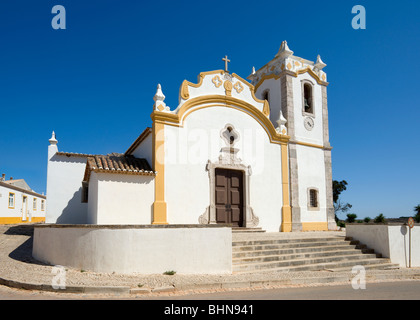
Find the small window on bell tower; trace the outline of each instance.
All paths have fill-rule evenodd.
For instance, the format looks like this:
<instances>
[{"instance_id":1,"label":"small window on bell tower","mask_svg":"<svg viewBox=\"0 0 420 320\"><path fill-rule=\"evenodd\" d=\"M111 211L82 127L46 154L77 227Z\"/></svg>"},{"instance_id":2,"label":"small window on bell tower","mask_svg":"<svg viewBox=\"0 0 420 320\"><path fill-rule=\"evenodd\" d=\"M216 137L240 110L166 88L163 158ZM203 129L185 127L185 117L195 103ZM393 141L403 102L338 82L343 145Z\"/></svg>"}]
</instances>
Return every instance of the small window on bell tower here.
<instances>
[{"instance_id":1,"label":"small window on bell tower","mask_svg":"<svg viewBox=\"0 0 420 320\"><path fill-rule=\"evenodd\" d=\"M309 83L305 82L303 85L303 112L311 114L314 114L313 101L313 94L312 85Z\"/></svg>"},{"instance_id":2,"label":"small window on bell tower","mask_svg":"<svg viewBox=\"0 0 420 320\"><path fill-rule=\"evenodd\" d=\"M268 89L264 91L263 90L262 96L262 100L267 100L270 104L269 97L269 91Z\"/></svg>"}]
</instances>

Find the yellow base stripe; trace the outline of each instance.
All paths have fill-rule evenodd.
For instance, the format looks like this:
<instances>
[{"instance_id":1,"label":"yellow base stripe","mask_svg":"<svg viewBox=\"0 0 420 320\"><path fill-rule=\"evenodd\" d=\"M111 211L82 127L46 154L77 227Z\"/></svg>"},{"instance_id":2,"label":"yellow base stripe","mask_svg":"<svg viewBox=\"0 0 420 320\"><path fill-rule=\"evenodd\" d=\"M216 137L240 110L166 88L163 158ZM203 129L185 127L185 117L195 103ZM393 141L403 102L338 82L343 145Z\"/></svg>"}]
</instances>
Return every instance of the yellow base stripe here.
<instances>
[{"instance_id":1,"label":"yellow base stripe","mask_svg":"<svg viewBox=\"0 0 420 320\"><path fill-rule=\"evenodd\" d=\"M21 217L0 217L0 224L9 224L28 223L34 223L45 222L45 217L32 217L31 221L28 220L30 219L24 220L23 221Z\"/></svg>"},{"instance_id":2,"label":"yellow base stripe","mask_svg":"<svg viewBox=\"0 0 420 320\"><path fill-rule=\"evenodd\" d=\"M302 222L302 231L328 231L328 223L326 222Z\"/></svg>"}]
</instances>

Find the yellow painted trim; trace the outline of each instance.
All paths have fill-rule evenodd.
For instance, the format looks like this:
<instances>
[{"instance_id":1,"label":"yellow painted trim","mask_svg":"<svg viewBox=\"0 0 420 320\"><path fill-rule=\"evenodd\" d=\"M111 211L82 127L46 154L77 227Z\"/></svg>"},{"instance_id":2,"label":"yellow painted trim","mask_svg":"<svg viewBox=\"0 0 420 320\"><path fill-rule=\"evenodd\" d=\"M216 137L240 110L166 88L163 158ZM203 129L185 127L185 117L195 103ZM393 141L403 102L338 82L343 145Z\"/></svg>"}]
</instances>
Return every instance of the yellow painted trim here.
<instances>
[{"instance_id":1,"label":"yellow painted trim","mask_svg":"<svg viewBox=\"0 0 420 320\"><path fill-rule=\"evenodd\" d=\"M268 117L269 115L269 108L268 101L266 100L262 100L257 98L255 95L256 88L250 83L241 77L234 73L231 75L236 78L242 82L249 87L251 94L254 100L259 103L263 103L264 105L263 110L268 110L267 113L267 114L263 111L266 116Z\"/></svg>"},{"instance_id":2,"label":"yellow painted trim","mask_svg":"<svg viewBox=\"0 0 420 320\"><path fill-rule=\"evenodd\" d=\"M164 124L159 122L153 121L153 128L152 126L153 134L153 157L154 171L156 172L155 181L155 200L153 204L153 220L152 224L168 224L167 219L167 208L165 200L165 163L164 165L165 158L164 141L165 143L164 130Z\"/></svg>"},{"instance_id":3,"label":"yellow painted trim","mask_svg":"<svg viewBox=\"0 0 420 320\"><path fill-rule=\"evenodd\" d=\"M202 72L199 74L197 83L195 84L186 80L184 80L180 88L180 95L182 99L187 100L190 98L189 91L189 86L196 88L198 88L202 85L204 77L208 75L214 75L212 74L222 75L227 72L223 70L214 70L212 71ZM231 77L235 78L244 84L249 88L252 98L258 103L263 103L263 112L268 118L270 111L269 104L267 100L258 99L255 95L256 88L249 82L238 75L232 72ZM224 85L230 87L228 88L225 87L227 97L228 96L231 96L232 84L229 80L226 80ZM237 89L238 93L242 91Z\"/></svg>"},{"instance_id":4,"label":"yellow painted trim","mask_svg":"<svg viewBox=\"0 0 420 320\"><path fill-rule=\"evenodd\" d=\"M184 80L181 86L180 90L180 94L181 98L185 100L189 99L188 80Z\"/></svg>"},{"instance_id":5,"label":"yellow painted trim","mask_svg":"<svg viewBox=\"0 0 420 320\"><path fill-rule=\"evenodd\" d=\"M319 145L305 142L299 141L289 141L289 143L294 144L305 146L317 148L322 149L326 149L330 150L333 148L331 147L326 147L322 145Z\"/></svg>"},{"instance_id":6,"label":"yellow painted trim","mask_svg":"<svg viewBox=\"0 0 420 320\"><path fill-rule=\"evenodd\" d=\"M302 222L302 231L328 231L328 222Z\"/></svg>"},{"instance_id":7,"label":"yellow painted trim","mask_svg":"<svg viewBox=\"0 0 420 320\"><path fill-rule=\"evenodd\" d=\"M280 78L283 71L281 74L277 75L275 74L263 75L259 81L254 87L255 87L255 92L263 82L267 80L272 79L276 80Z\"/></svg>"},{"instance_id":8,"label":"yellow painted trim","mask_svg":"<svg viewBox=\"0 0 420 320\"><path fill-rule=\"evenodd\" d=\"M31 221L27 220L28 221L23 221L21 217L0 217L0 224L10 224L29 223L40 223L45 222L45 217L32 217L32 219Z\"/></svg>"},{"instance_id":9,"label":"yellow painted trim","mask_svg":"<svg viewBox=\"0 0 420 320\"><path fill-rule=\"evenodd\" d=\"M217 106L229 107L246 113L259 122L265 130L269 137L272 143L277 143L288 142L290 138L289 136L278 133L269 119L264 113L247 102L230 96L212 95L207 95L190 99L183 104L176 114L164 112L160 112L156 110L151 114L152 120L156 123L160 123L182 127L185 120L188 115L195 111L205 108Z\"/></svg>"},{"instance_id":10,"label":"yellow painted trim","mask_svg":"<svg viewBox=\"0 0 420 320\"><path fill-rule=\"evenodd\" d=\"M227 79L224 83L225 92L226 96L232 96L231 92L233 87L232 82L228 80Z\"/></svg>"},{"instance_id":11,"label":"yellow painted trim","mask_svg":"<svg viewBox=\"0 0 420 320\"><path fill-rule=\"evenodd\" d=\"M277 75L275 74L263 75L256 85L255 86L255 91L257 90L262 83L266 80L272 79L276 80L283 76L286 73L294 77L296 77L301 74L308 73L311 75L318 84L327 86L329 82L326 82L319 78L319 77L310 67L306 67L306 68L299 70L295 72L289 70L285 70L281 72L281 73Z\"/></svg>"},{"instance_id":12,"label":"yellow painted trim","mask_svg":"<svg viewBox=\"0 0 420 320\"><path fill-rule=\"evenodd\" d=\"M222 70L213 70L215 71L202 72L198 75L198 79L197 84L195 84L189 81L185 80L183 82L181 86L180 91L181 98L185 100L189 99L189 92L188 87L190 86L195 88L199 88L202 85L204 77L207 75L218 74L222 74L225 72Z\"/></svg>"},{"instance_id":13,"label":"yellow painted trim","mask_svg":"<svg viewBox=\"0 0 420 320\"><path fill-rule=\"evenodd\" d=\"M281 161L282 183L282 198L283 202L282 211L282 215L281 232L292 232L292 217L290 204L289 183L288 155L288 147L287 143L281 143Z\"/></svg>"},{"instance_id":14,"label":"yellow painted trim","mask_svg":"<svg viewBox=\"0 0 420 320\"><path fill-rule=\"evenodd\" d=\"M8 201L8 208L11 209L15 209L16 203L16 197L15 193L11 192L9 192ZM11 208L10 203L10 195L13 194L13 205Z\"/></svg>"}]
</instances>

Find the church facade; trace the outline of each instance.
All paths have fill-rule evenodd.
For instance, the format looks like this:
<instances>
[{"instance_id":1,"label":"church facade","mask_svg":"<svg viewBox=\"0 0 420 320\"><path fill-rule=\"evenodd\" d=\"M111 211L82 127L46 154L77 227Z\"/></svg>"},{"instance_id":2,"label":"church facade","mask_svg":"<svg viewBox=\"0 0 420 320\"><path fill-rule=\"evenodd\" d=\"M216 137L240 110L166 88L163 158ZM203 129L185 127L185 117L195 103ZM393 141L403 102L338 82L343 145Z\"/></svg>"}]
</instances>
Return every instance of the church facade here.
<instances>
[{"instance_id":1,"label":"church facade","mask_svg":"<svg viewBox=\"0 0 420 320\"><path fill-rule=\"evenodd\" d=\"M326 66L319 57L313 62L295 56L284 40L274 59L248 76L248 81L228 71L227 60L225 69L200 73L197 82L183 81L180 87L178 107L172 108L164 104L165 97L159 84L155 95L150 128L146 128L125 152L101 155L60 152L54 134L50 141L48 156L47 195L48 199L46 223L104 224L227 224L240 228L259 228L273 232L283 231L336 230L332 194L331 147L329 142L326 74L322 69Z\"/></svg>"}]
</instances>

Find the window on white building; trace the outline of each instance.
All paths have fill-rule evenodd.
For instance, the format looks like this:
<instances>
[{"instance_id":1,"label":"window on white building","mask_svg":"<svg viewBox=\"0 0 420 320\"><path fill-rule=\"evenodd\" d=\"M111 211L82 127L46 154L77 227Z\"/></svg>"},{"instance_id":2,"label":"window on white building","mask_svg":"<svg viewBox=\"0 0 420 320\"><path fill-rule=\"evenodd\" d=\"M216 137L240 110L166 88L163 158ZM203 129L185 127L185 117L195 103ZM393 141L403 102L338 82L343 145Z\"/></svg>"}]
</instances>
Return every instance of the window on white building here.
<instances>
[{"instance_id":1,"label":"window on white building","mask_svg":"<svg viewBox=\"0 0 420 320\"><path fill-rule=\"evenodd\" d=\"M318 191L315 189L309 189L309 207L312 208L318 208Z\"/></svg>"},{"instance_id":2,"label":"window on white building","mask_svg":"<svg viewBox=\"0 0 420 320\"><path fill-rule=\"evenodd\" d=\"M13 193L9 193L9 198L8 207L10 208L14 208L15 206L15 194Z\"/></svg>"},{"instance_id":3,"label":"window on white building","mask_svg":"<svg viewBox=\"0 0 420 320\"><path fill-rule=\"evenodd\" d=\"M81 202L84 203L88 203L88 183L86 182L82 182L82 195Z\"/></svg>"}]
</instances>

